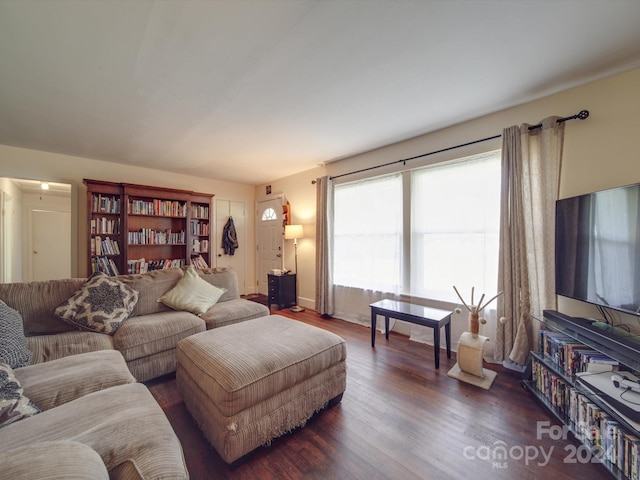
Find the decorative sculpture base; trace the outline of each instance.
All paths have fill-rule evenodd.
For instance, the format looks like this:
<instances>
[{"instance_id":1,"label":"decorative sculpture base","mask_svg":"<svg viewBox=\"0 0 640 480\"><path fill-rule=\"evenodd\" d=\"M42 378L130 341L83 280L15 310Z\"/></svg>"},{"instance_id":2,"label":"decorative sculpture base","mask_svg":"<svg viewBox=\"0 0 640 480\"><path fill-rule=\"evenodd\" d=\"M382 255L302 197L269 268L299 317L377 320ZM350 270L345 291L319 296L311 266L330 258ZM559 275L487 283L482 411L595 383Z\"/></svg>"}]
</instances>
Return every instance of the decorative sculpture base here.
<instances>
[{"instance_id":1,"label":"decorative sculpture base","mask_svg":"<svg viewBox=\"0 0 640 480\"><path fill-rule=\"evenodd\" d=\"M480 335L475 335L469 332L464 332L461 336L459 341L457 353L457 362L447 375L458 380L489 390L497 374L495 371L490 370L483 368L483 352L484 344L490 339Z\"/></svg>"}]
</instances>

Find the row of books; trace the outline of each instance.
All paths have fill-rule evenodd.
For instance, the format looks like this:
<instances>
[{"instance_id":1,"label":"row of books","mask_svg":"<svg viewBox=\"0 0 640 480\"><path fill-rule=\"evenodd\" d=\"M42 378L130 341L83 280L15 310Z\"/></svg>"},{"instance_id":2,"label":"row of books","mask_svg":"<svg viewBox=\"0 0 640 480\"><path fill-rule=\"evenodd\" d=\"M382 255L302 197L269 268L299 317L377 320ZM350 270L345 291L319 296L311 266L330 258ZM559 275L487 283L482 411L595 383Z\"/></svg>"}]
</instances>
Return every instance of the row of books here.
<instances>
[{"instance_id":1,"label":"row of books","mask_svg":"<svg viewBox=\"0 0 640 480\"><path fill-rule=\"evenodd\" d=\"M619 362L577 341L571 337L562 333L553 331L542 330L540 333L540 353L554 363L562 371L568 376L572 378L579 372L586 372L595 373L616 370L619 366Z\"/></svg>"},{"instance_id":2,"label":"row of books","mask_svg":"<svg viewBox=\"0 0 640 480\"><path fill-rule=\"evenodd\" d=\"M609 461L619 469L625 477L631 480L640 480L640 439L633 433L628 431L607 413L591 402L587 396L583 395L576 390L572 389L570 399L570 415L571 425L578 439L590 447L599 460Z\"/></svg>"},{"instance_id":3,"label":"row of books","mask_svg":"<svg viewBox=\"0 0 640 480\"><path fill-rule=\"evenodd\" d=\"M113 240L108 237L94 236L96 237L92 237L91 246L91 255L120 255L120 249L117 241Z\"/></svg>"},{"instance_id":4,"label":"row of books","mask_svg":"<svg viewBox=\"0 0 640 480\"><path fill-rule=\"evenodd\" d=\"M128 245L168 245L185 244L186 240L185 231L174 232L170 229L162 231L158 231L148 228L141 228L140 230L128 232Z\"/></svg>"},{"instance_id":5,"label":"row of books","mask_svg":"<svg viewBox=\"0 0 640 480\"><path fill-rule=\"evenodd\" d=\"M194 253L207 253L209 250L209 242L208 240L204 240L194 239L192 243L192 246L191 251Z\"/></svg>"},{"instance_id":6,"label":"row of books","mask_svg":"<svg viewBox=\"0 0 640 480\"><path fill-rule=\"evenodd\" d=\"M204 236L209 234L209 224L206 222L191 222L191 234L196 235Z\"/></svg>"},{"instance_id":7,"label":"row of books","mask_svg":"<svg viewBox=\"0 0 640 480\"><path fill-rule=\"evenodd\" d=\"M120 213L121 206L121 202L120 197L116 196L105 195L99 194L92 194L92 200L91 211L95 213L109 213L116 214Z\"/></svg>"},{"instance_id":8,"label":"row of books","mask_svg":"<svg viewBox=\"0 0 640 480\"><path fill-rule=\"evenodd\" d=\"M115 219L111 218L102 217L100 218L91 219L90 226L91 230L91 234L119 234L120 230L120 219L118 218Z\"/></svg>"},{"instance_id":9,"label":"row of books","mask_svg":"<svg viewBox=\"0 0 640 480\"><path fill-rule=\"evenodd\" d=\"M154 199L149 201L145 200L130 200L128 206L128 214L149 215L176 217L186 217L186 210L187 206L186 202L183 202L167 200Z\"/></svg>"},{"instance_id":10,"label":"row of books","mask_svg":"<svg viewBox=\"0 0 640 480\"><path fill-rule=\"evenodd\" d=\"M129 274L144 273L155 270L174 268L180 268L186 265L185 259L166 259L150 260L148 261L143 258L139 259L127 261L127 269Z\"/></svg>"},{"instance_id":11,"label":"row of books","mask_svg":"<svg viewBox=\"0 0 640 480\"><path fill-rule=\"evenodd\" d=\"M209 217L209 208L208 206L192 204L191 209L191 217L194 218L208 219Z\"/></svg>"},{"instance_id":12,"label":"row of books","mask_svg":"<svg viewBox=\"0 0 640 480\"><path fill-rule=\"evenodd\" d=\"M198 255L190 258L190 263L195 266L196 269L205 269L209 268L208 265L204 259L201 255Z\"/></svg>"},{"instance_id":13,"label":"row of books","mask_svg":"<svg viewBox=\"0 0 640 480\"><path fill-rule=\"evenodd\" d=\"M542 363L534 358L532 362L532 382L535 387L547 400L553 407L555 411L570 427L577 439L590 448L593 461L609 461L629 480L640 480L640 440L635 432L630 431L618 422L567 381L550 370Z\"/></svg>"},{"instance_id":14,"label":"row of books","mask_svg":"<svg viewBox=\"0 0 640 480\"><path fill-rule=\"evenodd\" d=\"M119 275L119 271L115 263L112 259L105 257L93 257L91 263L91 269L92 273L101 272L111 276Z\"/></svg>"}]
</instances>

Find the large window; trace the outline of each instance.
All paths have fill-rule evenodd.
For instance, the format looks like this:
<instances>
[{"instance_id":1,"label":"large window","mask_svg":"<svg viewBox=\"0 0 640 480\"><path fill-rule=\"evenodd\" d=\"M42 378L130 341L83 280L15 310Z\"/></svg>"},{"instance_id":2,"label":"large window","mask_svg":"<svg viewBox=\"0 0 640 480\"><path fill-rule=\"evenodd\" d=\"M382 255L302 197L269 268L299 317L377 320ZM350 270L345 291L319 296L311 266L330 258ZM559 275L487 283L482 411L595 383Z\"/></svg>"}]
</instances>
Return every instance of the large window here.
<instances>
[{"instance_id":1,"label":"large window","mask_svg":"<svg viewBox=\"0 0 640 480\"><path fill-rule=\"evenodd\" d=\"M334 282L339 285L390 292L400 292L402 287L401 276L402 234L402 176L398 174L361 182L335 186L334 253Z\"/></svg>"},{"instance_id":2,"label":"large window","mask_svg":"<svg viewBox=\"0 0 640 480\"><path fill-rule=\"evenodd\" d=\"M493 293L497 286L497 278L500 187L500 152L496 151L440 165L410 171L400 174L335 187L334 282L339 285L397 293L402 292L426 298L457 302L453 286L466 293L474 286L478 292ZM408 271L403 276L403 264Z\"/></svg>"}]
</instances>

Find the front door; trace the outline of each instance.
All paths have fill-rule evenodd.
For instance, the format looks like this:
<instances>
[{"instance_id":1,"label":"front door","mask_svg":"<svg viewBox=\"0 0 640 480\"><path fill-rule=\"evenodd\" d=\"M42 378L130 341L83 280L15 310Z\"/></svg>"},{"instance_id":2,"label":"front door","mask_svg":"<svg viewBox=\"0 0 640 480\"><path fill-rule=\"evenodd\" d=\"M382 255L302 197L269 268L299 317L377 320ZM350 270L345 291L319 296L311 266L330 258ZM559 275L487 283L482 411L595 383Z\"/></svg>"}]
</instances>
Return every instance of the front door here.
<instances>
[{"instance_id":1,"label":"front door","mask_svg":"<svg viewBox=\"0 0 640 480\"><path fill-rule=\"evenodd\" d=\"M258 202L256 225L257 251L257 279L258 293L268 295L268 278L267 276L271 269L283 269L283 260L282 256L284 235L282 216L282 198L277 198Z\"/></svg>"}]
</instances>

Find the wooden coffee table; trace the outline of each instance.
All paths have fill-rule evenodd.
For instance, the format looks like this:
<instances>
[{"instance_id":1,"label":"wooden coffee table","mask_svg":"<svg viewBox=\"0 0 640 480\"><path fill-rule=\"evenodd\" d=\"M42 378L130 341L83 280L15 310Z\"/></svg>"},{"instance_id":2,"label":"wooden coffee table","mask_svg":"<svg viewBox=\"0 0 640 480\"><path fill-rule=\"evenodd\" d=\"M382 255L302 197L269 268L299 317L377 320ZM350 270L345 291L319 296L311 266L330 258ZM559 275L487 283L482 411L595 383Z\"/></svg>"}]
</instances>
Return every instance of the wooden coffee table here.
<instances>
[{"instance_id":1,"label":"wooden coffee table","mask_svg":"<svg viewBox=\"0 0 640 480\"><path fill-rule=\"evenodd\" d=\"M384 299L374 303L370 304L371 312L371 341L372 347L375 347L375 343L377 316L381 315L385 317L385 334L387 341L389 338L389 318L394 318L411 323L433 328L434 332L434 346L435 368L439 369L440 335L440 327L444 326L446 343L447 358L451 358L451 326L450 324L452 312L444 310L398 301L388 299Z\"/></svg>"}]
</instances>

